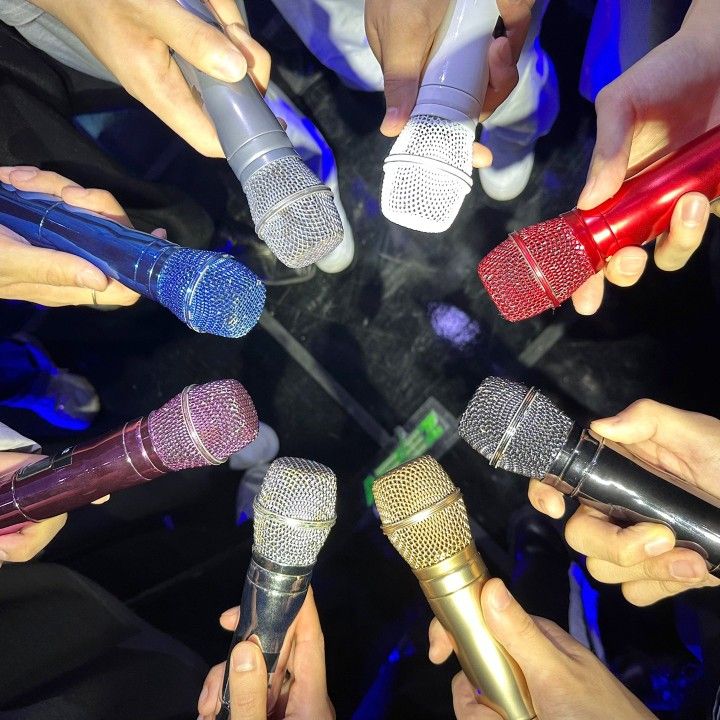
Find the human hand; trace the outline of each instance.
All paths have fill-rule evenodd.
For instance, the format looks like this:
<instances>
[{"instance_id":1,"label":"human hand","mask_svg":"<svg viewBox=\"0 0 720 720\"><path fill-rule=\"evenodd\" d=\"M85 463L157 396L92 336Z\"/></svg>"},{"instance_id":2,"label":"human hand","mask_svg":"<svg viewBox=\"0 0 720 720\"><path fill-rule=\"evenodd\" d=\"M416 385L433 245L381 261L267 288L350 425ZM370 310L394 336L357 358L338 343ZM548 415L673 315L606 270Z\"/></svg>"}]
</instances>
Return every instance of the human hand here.
<instances>
[{"instance_id":1,"label":"human hand","mask_svg":"<svg viewBox=\"0 0 720 720\"><path fill-rule=\"evenodd\" d=\"M366 32L371 47L383 70L387 110L379 131L392 138L401 132L408 120L416 102L420 81L438 30L448 8L449 0L366 0L365 7ZM507 36L494 39L490 45L488 56L489 70L489 83L480 120L487 118L507 97L518 83L517 62L524 44L531 18L530 13L535 0L497 0L498 13L503 17ZM472 163L477 167L488 166L493 159L488 148L475 143Z\"/></svg>"},{"instance_id":2,"label":"human hand","mask_svg":"<svg viewBox=\"0 0 720 720\"><path fill-rule=\"evenodd\" d=\"M538 720L605 720L609 718L621 718L625 720L658 720L655 716L613 676L593 654L554 623L542 618L533 618L527 614L508 592L500 579L490 579L483 588L481 598L484 617L493 636L515 660L525 676ZM478 703L476 691L462 672L453 679L452 687L454 708L457 720L500 720L500 714ZM430 648L429 659L436 664L443 663L452 652L451 638L435 618L429 629Z\"/></svg>"},{"instance_id":3,"label":"human hand","mask_svg":"<svg viewBox=\"0 0 720 720\"><path fill-rule=\"evenodd\" d=\"M247 32L235 0L207 0L224 28L225 34L180 6L176 0L102 0L34 0L35 4L52 14L71 30L110 71L124 88L199 152L210 157L224 157L213 123L193 94L172 55L173 50L198 69L214 78L228 82L239 82L249 70L258 87L265 90L269 78L270 56Z\"/></svg>"},{"instance_id":4,"label":"human hand","mask_svg":"<svg viewBox=\"0 0 720 720\"><path fill-rule=\"evenodd\" d=\"M48 306L91 305L127 306L136 302L140 296L115 280L107 277L98 268L78 256L50 249L34 247L16 233L0 225L0 298L28 301ZM108 191L93 189L87 190L58 174L27 166L0 167L0 181L22 190L55 195L70 205L96 212L128 227L133 227L123 209ZM166 237L164 229L156 229L152 234L158 237Z\"/></svg>"},{"instance_id":5,"label":"human hand","mask_svg":"<svg viewBox=\"0 0 720 720\"><path fill-rule=\"evenodd\" d=\"M626 178L720 123L720 49L708 38L707 27L720 20L720 5L695 0L679 32L653 50L600 92L596 99L597 138L586 183L576 206L581 209L591 209L613 196ZM658 238L655 244L654 261L661 270L671 271L681 269L701 243L711 210L707 197L693 192L681 197L675 207L669 231ZM604 279L624 288L636 283L644 271L648 255L643 248L634 246L621 249L609 260L604 269L586 281L572 296L577 313L588 315L595 313L602 303ZM718 214L720 207L714 203L712 211ZM688 109L687 98L692 98L692 107Z\"/></svg>"},{"instance_id":6,"label":"human hand","mask_svg":"<svg viewBox=\"0 0 720 720\"><path fill-rule=\"evenodd\" d=\"M600 582L619 584L626 599L635 605L644 606L689 589L720 585L720 580L709 574L705 560L698 553L686 548L675 547L675 536L669 528L660 524L644 522L624 528L615 525L603 514L592 508L581 506L566 525L565 536L570 547L587 556L587 571ZM616 416L594 421L590 428L605 438L620 443L636 457L680 478L715 497L720 498L720 420L702 414L681 410L649 400L645 399L635 402ZM528 497L535 508L557 519L564 514L564 498L557 490L536 480L531 480Z\"/></svg>"},{"instance_id":7,"label":"human hand","mask_svg":"<svg viewBox=\"0 0 720 720\"><path fill-rule=\"evenodd\" d=\"M265 720L269 718L277 720L334 720L335 713L327 692L323 635L311 587L302 608L288 631L290 642L286 643L278 663L278 668L287 667L286 679L274 707L268 709L267 670L262 653L256 644L248 641L239 643L233 650L230 661L233 670L230 674L231 720ZM220 709L220 698L225 668L225 662L212 668L206 679L198 702L199 720L214 719ZM233 631L239 620L239 608L232 608L221 615L220 624L225 630Z\"/></svg>"}]
</instances>

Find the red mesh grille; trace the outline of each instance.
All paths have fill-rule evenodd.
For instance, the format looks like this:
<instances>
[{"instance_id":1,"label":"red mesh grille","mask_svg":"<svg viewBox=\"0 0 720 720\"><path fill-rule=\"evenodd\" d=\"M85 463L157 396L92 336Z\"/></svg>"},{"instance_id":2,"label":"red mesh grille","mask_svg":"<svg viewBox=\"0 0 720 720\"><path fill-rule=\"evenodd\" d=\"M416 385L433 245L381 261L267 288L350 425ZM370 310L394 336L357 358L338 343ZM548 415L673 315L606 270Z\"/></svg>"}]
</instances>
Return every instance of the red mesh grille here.
<instances>
[{"instance_id":1,"label":"red mesh grille","mask_svg":"<svg viewBox=\"0 0 720 720\"><path fill-rule=\"evenodd\" d=\"M525 244L528 253L540 268L558 303L564 302L586 280L593 275L595 271L582 244L564 218L558 217L517 231L500 244L478 264L478 274L492 300L506 319L514 322L534 316L556 306L521 252L514 238Z\"/></svg>"}]
</instances>

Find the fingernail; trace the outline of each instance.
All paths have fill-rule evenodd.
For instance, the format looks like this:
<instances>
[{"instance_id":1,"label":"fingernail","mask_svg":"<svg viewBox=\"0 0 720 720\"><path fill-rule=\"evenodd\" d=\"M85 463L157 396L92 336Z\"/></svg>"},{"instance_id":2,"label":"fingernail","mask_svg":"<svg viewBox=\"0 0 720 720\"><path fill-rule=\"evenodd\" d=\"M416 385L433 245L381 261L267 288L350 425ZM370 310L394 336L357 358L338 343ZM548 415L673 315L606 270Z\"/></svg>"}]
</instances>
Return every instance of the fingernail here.
<instances>
[{"instance_id":1,"label":"fingernail","mask_svg":"<svg viewBox=\"0 0 720 720\"><path fill-rule=\"evenodd\" d=\"M103 287L102 279L98 277L98 272L88 269L81 271L77 276L77 282L80 287L102 291Z\"/></svg>"},{"instance_id":2,"label":"fingernail","mask_svg":"<svg viewBox=\"0 0 720 720\"><path fill-rule=\"evenodd\" d=\"M672 539L664 537L659 537L651 540L644 545L644 550L647 556L651 557L655 557L669 551L674 547L674 543Z\"/></svg>"},{"instance_id":3,"label":"fingernail","mask_svg":"<svg viewBox=\"0 0 720 720\"><path fill-rule=\"evenodd\" d=\"M629 258L620 257L618 260L619 270L622 274L630 276L636 275L644 268L645 260L640 257L627 257Z\"/></svg>"},{"instance_id":4,"label":"fingernail","mask_svg":"<svg viewBox=\"0 0 720 720\"><path fill-rule=\"evenodd\" d=\"M696 196L683 202L681 213L682 224L687 228L694 228L698 226L704 221L707 208L706 202Z\"/></svg>"},{"instance_id":5,"label":"fingernail","mask_svg":"<svg viewBox=\"0 0 720 720\"><path fill-rule=\"evenodd\" d=\"M502 590L499 589L491 595L491 604L496 611L501 612L507 609L512 600L512 596L505 586L503 586Z\"/></svg>"},{"instance_id":6,"label":"fingernail","mask_svg":"<svg viewBox=\"0 0 720 720\"><path fill-rule=\"evenodd\" d=\"M256 667L255 651L251 645L247 643L241 643L233 654L234 670L237 672L248 672L253 671Z\"/></svg>"},{"instance_id":7,"label":"fingernail","mask_svg":"<svg viewBox=\"0 0 720 720\"><path fill-rule=\"evenodd\" d=\"M12 177L11 178L13 181L24 182L28 181L35 177L39 172L35 169L19 169L12 172Z\"/></svg>"},{"instance_id":8,"label":"fingernail","mask_svg":"<svg viewBox=\"0 0 720 720\"><path fill-rule=\"evenodd\" d=\"M686 581L689 580L700 580L702 576L698 574L693 564L686 560L677 560L672 563L670 567L671 575L675 578Z\"/></svg>"},{"instance_id":9,"label":"fingernail","mask_svg":"<svg viewBox=\"0 0 720 720\"><path fill-rule=\"evenodd\" d=\"M240 80L245 74L247 70L247 63L243 54L238 50L229 50L217 59L214 64L217 71L228 79L234 81Z\"/></svg>"}]
</instances>

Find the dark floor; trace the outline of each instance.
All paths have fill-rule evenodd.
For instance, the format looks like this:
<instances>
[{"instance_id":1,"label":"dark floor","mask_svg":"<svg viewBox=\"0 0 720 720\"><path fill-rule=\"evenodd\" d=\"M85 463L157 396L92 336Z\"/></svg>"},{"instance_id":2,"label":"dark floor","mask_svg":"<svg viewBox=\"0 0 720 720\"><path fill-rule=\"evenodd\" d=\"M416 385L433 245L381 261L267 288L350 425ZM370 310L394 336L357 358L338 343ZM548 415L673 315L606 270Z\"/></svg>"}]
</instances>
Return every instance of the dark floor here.
<instances>
[{"instance_id":1,"label":"dark floor","mask_svg":"<svg viewBox=\"0 0 720 720\"><path fill-rule=\"evenodd\" d=\"M720 392L713 378L718 350L715 246L709 241L682 273L670 274L649 270L635 289L610 290L600 313L581 319L569 308L512 326L500 318L474 274L475 263L511 229L553 216L572 206L584 179L594 131L592 107L578 97L576 88L589 15L582 1L551 2L543 30L544 44L559 68L563 110L551 134L539 143L531 185L515 203L492 203L476 186L450 232L435 238L390 225L379 212L380 168L391 142L378 135L383 99L348 91L330 73L320 72L278 19L263 10L257 20L275 57L277 80L288 89L303 87L297 104L308 109L337 155L342 198L356 234L357 263L340 276L317 275L307 283L268 289L268 311L391 436L430 395L457 416L482 378L491 372L536 382L583 418L613 413L643 395L686 408L720 415ZM254 398L261 418L278 431L282 454L309 457L331 465L339 478L339 519L315 571L314 584L327 644L329 685L339 718L410 718L428 720L452 717L448 680L454 668L433 668L426 660L425 630L430 616L413 576L382 536L364 502L362 481L384 451L261 326L239 341L194 334L159 307L143 300L135 308L109 313L71 308L42 312L18 304L8 307L8 331L29 322L59 364L88 376L100 392L103 409L88 437L153 409L188 384L224 377L239 377ZM113 498L107 505L76 512L46 555L89 576L128 603L141 616L185 642L212 663L224 657L228 642L215 620L221 611L239 601L251 540L251 525L234 526L235 492L239 475L224 468L170 476ZM493 471L460 441L443 456L443 464L466 495L471 512L488 539L479 543L497 572L504 574L512 567L507 528L512 513L525 504L525 484L516 477ZM619 642L612 628L642 628L613 652L619 672L633 662L665 662L667 679L686 661L684 644L672 632L660 646L647 641L662 622L673 624L673 605L632 612L606 591L605 616L609 647ZM223 163L182 151L156 178L190 192L225 229L246 227L248 218L237 187ZM36 426L28 416L1 414L0 418L43 441L47 452L66 445L69 437ZM462 343L442 332L437 313L465 313L469 330ZM154 122L144 117L149 138L172 142ZM543 587L522 596L529 608L542 605ZM700 717L692 711L676 712L666 696L665 718ZM136 172L144 172L141 158L126 158ZM719 596L708 592L702 600L706 611ZM561 338L553 344L551 328L560 329ZM647 700L663 695L654 687Z\"/></svg>"}]
</instances>

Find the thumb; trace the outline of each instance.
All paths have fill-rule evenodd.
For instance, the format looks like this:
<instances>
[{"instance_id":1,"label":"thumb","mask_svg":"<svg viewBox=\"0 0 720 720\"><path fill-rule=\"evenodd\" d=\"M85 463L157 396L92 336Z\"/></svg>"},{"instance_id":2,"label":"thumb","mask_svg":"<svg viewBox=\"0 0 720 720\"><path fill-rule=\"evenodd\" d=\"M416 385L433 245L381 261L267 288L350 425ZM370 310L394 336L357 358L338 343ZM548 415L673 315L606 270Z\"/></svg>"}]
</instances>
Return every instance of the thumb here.
<instances>
[{"instance_id":1,"label":"thumb","mask_svg":"<svg viewBox=\"0 0 720 720\"><path fill-rule=\"evenodd\" d=\"M656 438L659 430L664 430L663 435L668 435L675 431L682 431L678 421L682 421L682 412L648 399L643 399L635 402L614 416L593 421L590 426L593 431L610 440L625 444L633 444Z\"/></svg>"},{"instance_id":2,"label":"thumb","mask_svg":"<svg viewBox=\"0 0 720 720\"><path fill-rule=\"evenodd\" d=\"M232 720L266 720L267 714L267 672L261 651L253 642L245 641L238 644L231 653L229 679L231 716Z\"/></svg>"},{"instance_id":3,"label":"thumb","mask_svg":"<svg viewBox=\"0 0 720 720\"><path fill-rule=\"evenodd\" d=\"M630 97L625 94L622 83L617 81L601 91L596 100L597 127L595 144L586 183L577 202L578 209L592 209L611 197L618 191L627 174L634 131L635 118Z\"/></svg>"}]
</instances>

